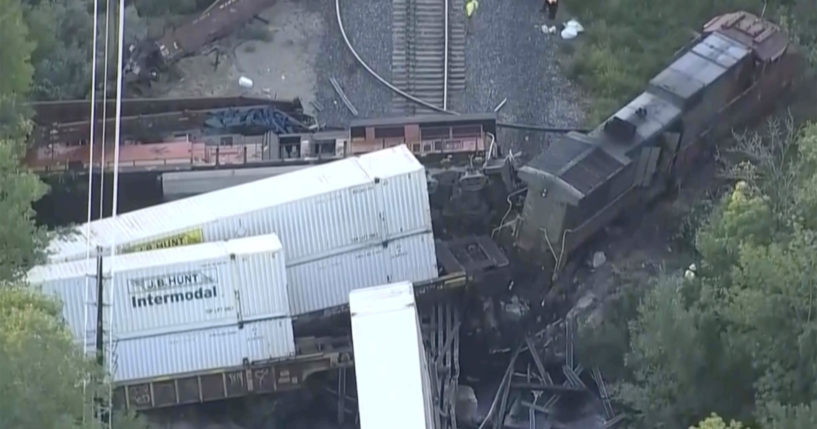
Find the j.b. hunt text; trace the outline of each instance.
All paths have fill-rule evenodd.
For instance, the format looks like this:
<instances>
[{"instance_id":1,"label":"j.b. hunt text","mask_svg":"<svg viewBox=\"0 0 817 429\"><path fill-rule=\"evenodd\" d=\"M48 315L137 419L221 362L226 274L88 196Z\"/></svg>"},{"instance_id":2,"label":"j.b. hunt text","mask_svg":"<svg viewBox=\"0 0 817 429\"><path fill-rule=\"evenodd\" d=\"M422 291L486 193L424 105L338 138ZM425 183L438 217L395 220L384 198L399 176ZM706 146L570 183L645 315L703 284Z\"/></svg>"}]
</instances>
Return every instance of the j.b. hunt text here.
<instances>
[{"instance_id":1,"label":"j.b. hunt text","mask_svg":"<svg viewBox=\"0 0 817 429\"><path fill-rule=\"evenodd\" d=\"M173 274L157 277L133 279L129 280L130 288L131 293L136 293L154 291L162 289L169 289L193 287L198 286L202 286L213 283L212 277L200 272L186 272Z\"/></svg>"}]
</instances>

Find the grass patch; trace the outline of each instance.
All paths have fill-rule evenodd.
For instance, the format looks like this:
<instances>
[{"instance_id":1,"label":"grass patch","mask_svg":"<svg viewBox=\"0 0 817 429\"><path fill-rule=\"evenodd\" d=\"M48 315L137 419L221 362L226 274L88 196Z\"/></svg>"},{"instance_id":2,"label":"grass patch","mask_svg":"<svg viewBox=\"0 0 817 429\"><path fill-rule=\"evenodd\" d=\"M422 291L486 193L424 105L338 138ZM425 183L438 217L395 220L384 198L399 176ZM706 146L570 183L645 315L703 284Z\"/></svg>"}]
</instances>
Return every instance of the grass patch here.
<instances>
[{"instance_id":1,"label":"grass patch","mask_svg":"<svg viewBox=\"0 0 817 429\"><path fill-rule=\"evenodd\" d=\"M256 47L255 44L251 43L247 43L246 45L245 43L243 50L248 53L252 53L256 51Z\"/></svg>"},{"instance_id":2,"label":"grass patch","mask_svg":"<svg viewBox=\"0 0 817 429\"><path fill-rule=\"evenodd\" d=\"M763 8L763 0L663 0L659 2L652 0L575 0L569 4L571 13L584 24L587 30L576 42L575 53L566 55L564 64L568 74L582 86L594 99L587 116L590 126L597 124L645 89L648 80L669 64L674 53L685 46L710 18L722 13L743 10L759 14ZM817 63L817 3L813 0L769 0L765 15L786 27L796 41L805 45L809 56Z\"/></svg>"}]
</instances>

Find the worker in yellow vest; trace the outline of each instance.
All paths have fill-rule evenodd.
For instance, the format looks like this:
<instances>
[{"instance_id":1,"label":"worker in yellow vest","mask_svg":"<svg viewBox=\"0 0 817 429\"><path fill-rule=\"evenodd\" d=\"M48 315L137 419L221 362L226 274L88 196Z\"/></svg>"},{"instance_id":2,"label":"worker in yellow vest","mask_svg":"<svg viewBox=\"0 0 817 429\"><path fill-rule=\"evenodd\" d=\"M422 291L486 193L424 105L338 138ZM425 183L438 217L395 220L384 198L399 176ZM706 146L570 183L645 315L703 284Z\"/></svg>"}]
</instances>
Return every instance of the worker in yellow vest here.
<instances>
[{"instance_id":1,"label":"worker in yellow vest","mask_svg":"<svg viewBox=\"0 0 817 429\"><path fill-rule=\"evenodd\" d=\"M558 0L544 0L544 4L542 10L543 13L546 7L548 13L548 17L551 21L555 20L557 12L558 6Z\"/></svg>"},{"instance_id":2,"label":"worker in yellow vest","mask_svg":"<svg viewBox=\"0 0 817 429\"><path fill-rule=\"evenodd\" d=\"M466 15L469 18L475 13L478 8L479 5L477 0L467 0L466 5L465 3Z\"/></svg>"}]
</instances>

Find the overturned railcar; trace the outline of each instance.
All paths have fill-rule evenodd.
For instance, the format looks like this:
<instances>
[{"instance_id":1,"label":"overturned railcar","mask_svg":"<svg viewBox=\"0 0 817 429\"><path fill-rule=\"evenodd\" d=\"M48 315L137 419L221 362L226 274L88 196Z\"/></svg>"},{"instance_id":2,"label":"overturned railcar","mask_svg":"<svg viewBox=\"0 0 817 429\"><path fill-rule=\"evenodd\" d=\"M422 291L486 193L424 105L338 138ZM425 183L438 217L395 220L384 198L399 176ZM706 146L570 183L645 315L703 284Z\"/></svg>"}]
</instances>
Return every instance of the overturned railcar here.
<instances>
[{"instance_id":1,"label":"overturned railcar","mask_svg":"<svg viewBox=\"0 0 817 429\"><path fill-rule=\"evenodd\" d=\"M787 37L777 25L746 12L737 12L716 17L705 25L702 34L677 56L670 65L651 80L646 90L590 133L571 132L553 141L548 149L519 170L519 176L528 186L517 243L522 250L554 253L558 264L592 235L626 210L640 207L666 190L671 183L695 171L697 156L708 147L712 137L721 136L731 128L763 113L789 88L799 68L800 57L789 44Z\"/></svg>"}]
</instances>

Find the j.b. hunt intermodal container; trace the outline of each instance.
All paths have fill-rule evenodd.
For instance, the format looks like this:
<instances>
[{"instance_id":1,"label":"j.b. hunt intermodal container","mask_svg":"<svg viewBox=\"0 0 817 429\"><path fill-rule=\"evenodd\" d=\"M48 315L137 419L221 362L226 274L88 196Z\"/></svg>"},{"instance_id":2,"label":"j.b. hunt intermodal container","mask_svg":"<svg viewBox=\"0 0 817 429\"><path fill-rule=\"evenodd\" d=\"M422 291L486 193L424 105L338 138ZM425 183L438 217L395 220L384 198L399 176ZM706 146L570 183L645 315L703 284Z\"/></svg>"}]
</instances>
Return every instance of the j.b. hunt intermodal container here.
<instances>
[{"instance_id":1,"label":"j.b. hunt intermodal container","mask_svg":"<svg viewBox=\"0 0 817 429\"><path fill-rule=\"evenodd\" d=\"M112 305L113 321L108 319L108 308L103 312L107 327L113 330L115 338L122 340L221 326L290 315L284 255L281 242L274 233L240 239L120 255L115 258L106 257L103 261L103 302L106 307ZM29 283L62 300L64 317L78 343L93 343L96 331L97 269L95 260L83 260L35 267L28 274Z\"/></svg>"},{"instance_id":2,"label":"j.b. hunt intermodal container","mask_svg":"<svg viewBox=\"0 0 817 429\"><path fill-rule=\"evenodd\" d=\"M116 219L108 218L90 222L90 237L86 237L86 225L81 225L71 234L55 239L48 248L51 263L85 259L89 241L93 256L98 245L108 254L115 243L119 253L124 253L272 233L277 234L285 247L288 263L295 264L321 258L432 230L425 169L407 148L403 145L296 171L119 215Z\"/></svg>"}]
</instances>

